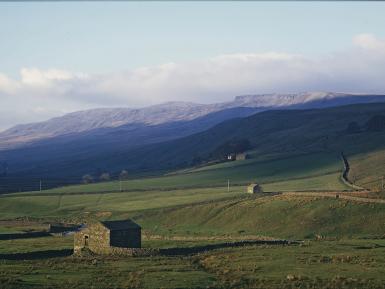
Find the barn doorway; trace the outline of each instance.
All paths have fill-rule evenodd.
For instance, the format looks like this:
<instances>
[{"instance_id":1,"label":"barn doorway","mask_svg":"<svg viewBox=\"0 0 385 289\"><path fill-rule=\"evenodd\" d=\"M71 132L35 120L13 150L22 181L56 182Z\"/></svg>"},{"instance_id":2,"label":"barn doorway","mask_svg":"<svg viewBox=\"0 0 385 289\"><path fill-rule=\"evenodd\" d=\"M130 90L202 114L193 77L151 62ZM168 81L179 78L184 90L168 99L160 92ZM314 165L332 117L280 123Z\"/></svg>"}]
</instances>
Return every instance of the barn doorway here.
<instances>
[{"instance_id":1,"label":"barn doorway","mask_svg":"<svg viewBox=\"0 0 385 289\"><path fill-rule=\"evenodd\" d=\"M89 243L89 236L85 235L84 238L84 247L88 247Z\"/></svg>"}]
</instances>

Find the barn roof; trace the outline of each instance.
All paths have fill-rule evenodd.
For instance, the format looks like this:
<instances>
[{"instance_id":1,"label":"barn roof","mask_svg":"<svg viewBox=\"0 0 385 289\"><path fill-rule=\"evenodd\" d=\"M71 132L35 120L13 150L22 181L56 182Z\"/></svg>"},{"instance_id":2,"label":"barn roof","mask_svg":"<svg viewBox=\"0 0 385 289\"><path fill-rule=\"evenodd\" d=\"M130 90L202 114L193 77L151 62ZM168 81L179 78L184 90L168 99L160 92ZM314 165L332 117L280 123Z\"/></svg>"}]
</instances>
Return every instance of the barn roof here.
<instances>
[{"instance_id":1,"label":"barn roof","mask_svg":"<svg viewBox=\"0 0 385 289\"><path fill-rule=\"evenodd\" d=\"M140 226L131 220L129 219L125 220L109 221L102 221L101 223L102 225L110 230L120 230L137 228L141 228Z\"/></svg>"},{"instance_id":2,"label":"barn roof","mask_svg":"<svg viewBox=\"0 0 385 289\"><path fill-rule=\"evenodd\" d=\"M248 185L248 187L252 187L259 186L259 184L255 183Z\"/></svg>"}]
</instances>

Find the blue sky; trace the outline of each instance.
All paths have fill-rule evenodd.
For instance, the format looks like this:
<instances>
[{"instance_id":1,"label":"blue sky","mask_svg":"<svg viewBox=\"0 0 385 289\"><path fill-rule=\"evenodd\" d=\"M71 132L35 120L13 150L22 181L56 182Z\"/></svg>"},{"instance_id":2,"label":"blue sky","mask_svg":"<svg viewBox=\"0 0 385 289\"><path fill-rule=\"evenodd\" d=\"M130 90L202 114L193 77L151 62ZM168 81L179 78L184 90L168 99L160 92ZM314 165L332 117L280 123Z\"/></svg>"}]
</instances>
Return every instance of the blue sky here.
<instances>
[{"instance_id":1,"label":"blue sky","mask_svg":"<svg viewBox=\"0 0 385 289\"><path fill-rule=\"evenodd\" d=\"M69 112L99 107L138 107L169 101L187 101L207 103L228 101L238 94L289 93L309 91L330 91L360 93L385 93L385 2L218 2L161 2L107 2L0 2L0 131L19 123L40 121Z\"/></svg>"},{"instance_id":2,"label":"blue sky","mask_svg":"<svg viewBox=\"0 0 385 289\"><path fill-rule=\"evenodd\" d=\"M54 67L73 71L92 72L108 72L144 66L206 58L222 54L272 51L307 54L314 54L342 50L350 45L352 37L357 34L369 32L381 38L385 36L385 3L371 2L270 2L184 2L180 3L172 2L85 2L81 3L67 2L36 2L30 3L18 2L16 3L0 3L0 55L1 71L12 76L17 76L21 67L37 67L46 69Z\"/></svg>"}]
</instances>

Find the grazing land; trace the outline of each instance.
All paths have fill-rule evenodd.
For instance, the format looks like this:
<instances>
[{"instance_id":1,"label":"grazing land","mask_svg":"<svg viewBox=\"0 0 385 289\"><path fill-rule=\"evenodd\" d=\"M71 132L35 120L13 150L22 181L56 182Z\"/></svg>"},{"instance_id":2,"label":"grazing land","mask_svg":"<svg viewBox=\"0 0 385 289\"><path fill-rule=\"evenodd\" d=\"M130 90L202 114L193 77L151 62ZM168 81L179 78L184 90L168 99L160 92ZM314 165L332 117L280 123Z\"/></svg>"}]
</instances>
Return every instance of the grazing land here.
<instances>
[{"instance_id":1,"label":"grazing land","mask_svg":"<svg viewBox=\"0 0 385 289\"><path fill-rule=\"evenodd\" d=\"M249 160L228 162L186 170L158 177L152 177L129 180L108 182L69 186L45 190L41 192L32 192L33 195L54 194L90 193L107 192L119 192L121 187L123 191L160 191L195 188L211 188L216 187L221 188L227 186L227 181L230 181L231 186L244 186L252 182L257 182L263 184L267 191L274 190L282 191L289 190L311 190L316 189L337 190L350 189L340 181L340 177L342 170L342 163L338 153L313 153L315 154L289 155L283 157L279 155L265 156L257 157ZM12 195L32 195L26 192ZM245 191L243 187L237 191Z\"/></svg>"},{"instance_id":2,"label":"grazing land","mask_svg":"<svg viewBox=\"0 0 385 289\"><path fill-rule=\"evenodd\" d=\"M385 204L333 197L333 194L358 195L340 180L343 166L339 155L334 153L294 154L283 158L277 156L258 156L256 151L253 159L223 163L189 169L158 177L128 180L120 183L116 181L64 187L36 192L5 194L0 199L0 271L1 288L109 288L343 288L385 288L385 278L382 273L385 268ZM59 236L32 234L45 231L49 222L81 223L96 219L110 220L130 218L142 226L143 247L167 249L180 248L172 254L143 257L105 257L91 254L80 257L72 257L73 235ZM300 244L282 245L247 245L239 247L221 246L225 242L234 242L244 240L301 240ZM256 181L262 184L265 193L252 195L246 193L246 185ZM381 199L383 195L365 191L359 193L359 197ZM216 243L216 249L199 249ZM352 173L358 169L353 162ZM226 186L230 179L230 189Z\"/></svg>"},{"instance_id":3,"label":"grazing land","mask_svg":"<svg viewBox=\"0 0 385 289\"><path fill-rule=\"evenodd\" d=\"M1 152L0 157L10 165L6 175L1 178L2 184L0 192L4 193L9 192L38 190L41 179L43 190L71 183L79 183L85 175L90 175L95 180L100 179L102 173L107 173L116 180L122 170L126 170L131 178L169 173L169 177L149 178L144 182L140 180L133 180L125 185L123 190L193 187L205 187L222 186L229 180L235 184L244 184L251 181L267 184L313 176L317 178L329 173L340 171L340 155L342 151L351 162L363 160L368 156L372 161L355 168L351 176L357 182L366 183L379 178L384 173L381 159L374 156L383 154L385 135L385 126L370 128L369 123L383 114L385 107L384 103L354 105L324 109L267 111L244 118L237 118L219 124L205 131L170 141L126 149L117 151L103 145L103 150L92 157L85 152L67 155L58 153L55 145L49 145L49 149L55 148L54 152L48 153L48 149L42 149L39 145ZM246 140L250 145L253 158L236 164L220 164L209 166L204 165L224 158L223 152L232 142ZM69 186L66 190L119 190L119 182L93 185L86 187ZM348 130L350 123L355 123L358 129L352 132ZM184 170L184 174L173 175L174 170ZM205 166L201 168L188 169L192 166ZM330 179L322 185L330 183ZM318 184L318 189L324 188ZM304 186L302 190L310 189Z\"/></svg>"},{"instance_id":4,"label":"grazing land","mask_svg":"<svg viewBox=\"0 0 385 289\"><path fill-rule=\"evenodd\" d=\"M15 193L2 196L0 204L0 218L4 219L27 216L38 218L78 218L94 212L109 212L108 215L131 214L136 211L165 208L230 198L246 196L246 184L257 181L263 185L264 190L268 192L304 190L315 190L320 188L324 190L339 190L350 189L341 180L342 163L338 155L316 154L295 156L285 159L264 160L254 159L220 164L158 177L130 180L120 182L116 181L65 187L38 192ZM226 187L228 179L230 183L230 188Z\"/></svg>"},{"instance_id":5,"label":"grazing land","mask_svg":"<svg viewBox=\"0 0 385 289\"><path fill-rule=\"evenodd\" d=\"M48 237L40 240L14 241L10 244L4 244L0 247L0 256L9 256L0 261L1 270L0 279L3 288L61 288L65 284L65 288L210 288L349 288L384 288L385 278L383 274L385 258L385 241L376 239L356 240L346 239L322 241L305 241L302 245L280 246L250 246L234 248L227 248L204 252L194 255L164 256L125 258L91 256L80 258L69 256L65 257L32 259L27 256L24 261L10 259L9 245L21 251L44 249L43 242L47 250L71 248L71 238ZM152 246L160 246L153 242Z\"/></svg>"}]
</instances>

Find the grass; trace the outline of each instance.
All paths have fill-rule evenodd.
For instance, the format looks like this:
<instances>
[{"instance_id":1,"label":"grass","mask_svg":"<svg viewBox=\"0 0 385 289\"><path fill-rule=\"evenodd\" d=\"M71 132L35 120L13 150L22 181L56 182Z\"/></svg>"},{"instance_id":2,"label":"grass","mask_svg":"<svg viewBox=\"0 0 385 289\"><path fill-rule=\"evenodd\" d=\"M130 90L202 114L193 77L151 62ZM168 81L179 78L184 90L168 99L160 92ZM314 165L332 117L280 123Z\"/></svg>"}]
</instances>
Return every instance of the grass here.
<instances>
[{"instance_id":1,"label":"grass","mask_svg":"<svg viewBox=\"0 0 385 289\"><path fill-rule=\"evenodd\" d=\"M351 171L349 174L349 178L354 181L359 185L365 187L378 191L380 191L382 183L382 178L385 174L385 168L383 164L385 163L385 150L376 150L369 153L365 153L354 155L351 159Z\"/></svg>"},{"instance_id":2,"label":"grass","mask_svg":"<svg viewBox=\"0 0 385 289\"><path fill-rule=\"evenodd\" d=\"M226 188L204 188L200 189L173 190L167 191L149 191L96 194L56 195L57 194L37 195L13 195L1 198L0 207L0 218L14 218L24 216L29 216L37 218L44 217L59 218L86 215L91 212L97 212L102 216L103 214L108 217L113 213L127 213L135 211L160 208L188 204L223 198L232 197L239 194L239 188L234 188L228 192Z\"/></svg>"},{"instance_id":3,"label":"grass","mask_svg":"<svg viewBox=\"0 0 385 289\"><path fill-rule=\"evenodd\" d=\"M384 269L385 243L383 233L385 214L384 205L366 204L316 197L270 196L258 198L241 193L234 187L229 193L223 188L216 188L95 194L65 195L50 194L41 196L31 194L24 196L12 195L1 199L0 206L2 217L31 216L46 220L52 218L117 218L132 217L143 227L145 235L160 234L160 240L144 240L142 246L160 248L198 246L221 241L221 237L245 238L249 235L263 235L281 238L308 238L302 246L251 246L236 248L225 248L187 256L161 256L133 258L96 257L75 258L71 257L41 258L34 260L13 260L1 259L5 254L32 253L42 251L72 249L73 237L43 237L30 239L0 240L0 282L2 289L47 288L67 288L71 289L90 288L100 289L111 288L142 288L146 289L167 288L261 288L265 289L282 288L383 288L385 284ZM322 236L324 240L314 241L315 236ZM169 236L182 236L180 239L166 238Z\"/></svg>"},{"instance_id":4,"label":"grass","mask_svg":"<svg viewBox=\"0 0 385 289\"><path fill-rule=\"evenodd\" d=\"M0 220L0 233L17 233L34 232L47 230L47 225L40 224L32 225L33 226L29 225L27 226L25 225L17 224L10 222L7 224L9 222L1 222Z\"/></svg>"},{"instance_id":5,"label":"grass","mask_svg":"<svg viewBox=\"0 0 385 289\"><path fill-rule=\"evenodd\" d=\"M146 178L122 181L122 187L123 191L167 191L180 189L201 188L210 188L227 186L228 179L232 185L246 185L252 182L257 182L261 184L266 184L275 190L285 190L289 185L291 190L295 189L300 190L308 190L316 188L321 189L348 189L339 179L339 175L342 169L342 164L338 154L330 153L317 153L308 155L295 155L288 158L271 159L267 160L257 158L243 161L228 162L196 169L192 169L179 173L157 177ZM97 192L116 192L120 190L120 183L116 181L90 184L69 186L53 189L45 190L38 194L63 194ZM37 192L32 192L28 193L21 193L18 195L24 195L37 194Z\"/></svg>"},{"instance_id":6,"label":"grass","mask_svg":"<svg viewBox=\"0 0 385 289\"><path fill-rule=\"evenodd\" d=\"M123 188L127 191L119 192L119 182L111 182L59 188L46 191L10 194L0 198L0 219L11 219L25 217L40 221L63 220L70 222L80 222L90 219L118 219L131 217L142 226L144 235L149 236L160 235L159 239L143 239L143 246L156 248L189 247L221 242L227 238L239 239L260 236L306 240L303 246L250 246L238 248L225 248L187 256L161 256L140 258L90 257L80 258L66 257L18 261L0 258L0 283L2 289L45 288L88 288L261 288L381 288L385 286L384 268L385 244L383 232L385 215L384 204L366 204L337 199L298 196L252 196L245 194L246 184L255 181L262 183L265 191L322 190L342 190L347 188L340 182L341 162L338 155L323 153L308 155L299 155L286 158L262 158L218 164L201 168L192 169L161 177L124 181ZM0 255L71 249L74 240L70 237L43 237L30 239L0 240ZM0 228L1 232L12 232L12 228L3 224ZM29 229L15 224L14 233ZM230 192L225 185L229 177L231 181Z\"/></svg>"},{"instance_id":7,"label":"grass","mask_svg":"<svg viewBox=\"0 0 385 289\"><path fill-rule=\"evenodd\" d=\"M137 221L150 231L160 234L189 235L250 235L273 236L277 238L312 238L318 236L338 238L345 237L383 237L383 231L385 215L385 204L367 204L335 199L315 197L276 196L259 198L245 197L240 197L228 200L199 204L167 209L142 212L136 216Z\"/></svg>"},{"instance_id":8,"label":"grass","mask_svg":"<svg viewBox=\"0 0 385 289\"><path fill-rule=\"evenodd\" d=\"M337 155L320 153L319 154L294 156L286 159L266 159L260 158L219 164L166 176L124 181L122 187L125 191L119 192L119 182L108 182L64 187L37 192L17 193L2 196L0 204L0 219L13 218L25 216L52 218L74 218L85 217L89 214L96 213L102 214L106 217L125 214L130 216L132 212L178 206L215 200L243 195L246 191L246 185L255 181L261 183L266 191L314 190L318 189L331 190L342 190L348 188L340 181L341 161ZM227 180L230 180L230 191L226 190Z\"/></svg>"},{"instance_id":9,"label":"grass","mask_svg":"<svg viewBox=\"0 0 385 289\"><path fill-rule=\"evenodd\" d=\"M252 246L220 249L195 255L169 257L161 256L142 258L108 258L98 257L76 258L69 257L48 259L18 261L6 260L0 261L0 281L3 289L44 288L62 288L64 283L66 288L143 288L147 289L168 288L308 288L383 288L385 284L385 278L383 274L385 259L385 240L344 240L335 241L310 241L301 246ZM34 240L28 240L31 247Z\"/></svg>"},{"instance_id":10,"label":"grass","mask_svg":"<svg viewBox=\"0 0 385 289\"><path fill-rule=\"evenodd\" d=\"M207 270L216 274L225 287L246 288L369 288L381 287L384 283L384 278L380 277L384 262L384 241L363 241L339 240L341 241L313 242L301 247L290 246L284 247L272 247L266 246L262 248L255 247L239 248L211 253L198 257L198 262Z\"/></svg>"},{"instance_id":11,"label":"grass","mask_svg":"<svg viewBox=\"0 0 385 289\"><path fill-rule=\"evenodd\" d=\"M46 237L29 238L24 239L2 240L0 242L0 254L19 253L24 253L36 251L54 250L69 249L73 248L73 236L63 237L58 237L48 236Z\"/></svg>"}]
</instances>

